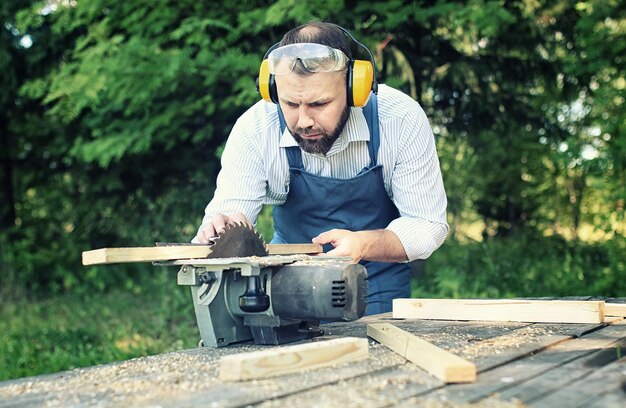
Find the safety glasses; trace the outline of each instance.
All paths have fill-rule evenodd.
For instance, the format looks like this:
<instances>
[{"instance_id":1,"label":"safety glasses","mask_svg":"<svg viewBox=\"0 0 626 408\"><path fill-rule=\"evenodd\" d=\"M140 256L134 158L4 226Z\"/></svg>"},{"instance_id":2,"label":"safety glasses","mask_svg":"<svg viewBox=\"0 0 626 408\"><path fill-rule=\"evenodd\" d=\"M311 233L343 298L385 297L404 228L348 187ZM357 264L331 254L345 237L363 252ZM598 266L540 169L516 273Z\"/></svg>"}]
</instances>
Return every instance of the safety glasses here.
<instances>
[{"instance_id":1,"label":"safety glasses","mask_svg":"<svg viewBox=\"0 0 626 408\"><path fill-rule=\"evenodd\" d=\"M340 71L346 68L349 58L340 50L325 45L312 43L298 43L280 47L270 52L267 58L270 73L274 75L284 75L290 73L295 67L298 60L301 61L302 65L309 71L314 73Z\"/></svg>"}]
</instances>

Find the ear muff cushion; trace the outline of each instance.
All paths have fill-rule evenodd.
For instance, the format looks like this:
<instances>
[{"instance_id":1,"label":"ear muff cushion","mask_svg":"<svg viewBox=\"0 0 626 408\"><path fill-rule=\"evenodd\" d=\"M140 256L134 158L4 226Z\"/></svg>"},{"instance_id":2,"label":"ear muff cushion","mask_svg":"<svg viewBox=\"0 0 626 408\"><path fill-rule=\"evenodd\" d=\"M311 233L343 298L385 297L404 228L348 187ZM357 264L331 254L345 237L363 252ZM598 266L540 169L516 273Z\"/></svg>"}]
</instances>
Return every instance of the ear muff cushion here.
<instances>
[{"instance_id":1,"label":"ear muff cushion","mask_svg":"<svg viewBox=\"0 0 626 408\"><path fill-rule=\"evenodd\" d=\"M269 87L270 98L273 103L278 104L279 102L277 89L275 81L275 76L270 74Z\"/></svg>"},{"instance_id":2,"label":"ear muff cushion","mask_svg":"<svg viewBox=\"0 0 626 408\"><path fill-rule=\"evenodd\" d=\"M353 65L354 61L350 61L348 66L346 79L347 91L347 102L348 106L354 106L353 99L353 92L352 87L353 77L352 72L353 74Z\"/></svg>"},{"instance_id":3,"label":"ear muff cushion","mask_svg":"<svg viewBox=\"0 0 626 408\"><path fill-rule=\"evenodd\" d=\"M260 67L257 86L258 86L258 90L264 100L268 102L273 102L272 97L271 85L273 85L273 83L269 69L269 63L265 58L262 62Z\"/></svg>"},{"instance_id":4,"label":"ear muff cushion","mask_svg":"<svg viewBox=\"0 0 626 408\"><path fill-rule=\"evenodd\" d=\"M366 105L368 101L374 80L374 73L372 64L370 61L360 60L355 60L348 78L348 91L352 97L347 99L352 99L350 105L356 107L362 107Z\"/></svg>"}]
</instances>

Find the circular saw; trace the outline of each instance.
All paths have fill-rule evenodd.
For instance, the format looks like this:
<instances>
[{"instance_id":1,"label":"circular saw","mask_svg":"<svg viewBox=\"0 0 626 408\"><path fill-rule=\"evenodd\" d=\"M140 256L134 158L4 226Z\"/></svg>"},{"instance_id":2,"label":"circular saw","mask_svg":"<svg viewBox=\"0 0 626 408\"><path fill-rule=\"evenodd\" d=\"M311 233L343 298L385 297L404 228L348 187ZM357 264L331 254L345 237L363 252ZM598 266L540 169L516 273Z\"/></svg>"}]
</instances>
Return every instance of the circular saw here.
<instances>
[{"instance_id":1,"label":"circular saw","mask_svg":"<svg viewBox=\"0 0 626 408\"><path fill-rule=\"evenodd\" d=\"M229 225L216 237L211 238L209 245L212 252L206 258L227 258L257 256L267 256L268 254L263 238L248 224L242 223L236 223L233 225Z\"/></svg>"},{"instance_id":2,"label":"circular saw","mask_svg":"<svg viewBox=\"0 0 626 408\"><path fill-rule=\"evenodd\" d=\"M322 335L324 331L319 328L320 321L352 321L364 316L366 306L367 273L363 265L351 263L348 257L311 257L304 255L280 256L270 256L262 238L248 223L238 223L228 226L215 237L210 238L208 245L211 251L206 258L184 259L163 263L162 265L182 265L177 278L179 285L190 286L203 346L220 347L237 342L253 339L256 344L279 344L297 341Z\"/></svg>"}]
</instances>

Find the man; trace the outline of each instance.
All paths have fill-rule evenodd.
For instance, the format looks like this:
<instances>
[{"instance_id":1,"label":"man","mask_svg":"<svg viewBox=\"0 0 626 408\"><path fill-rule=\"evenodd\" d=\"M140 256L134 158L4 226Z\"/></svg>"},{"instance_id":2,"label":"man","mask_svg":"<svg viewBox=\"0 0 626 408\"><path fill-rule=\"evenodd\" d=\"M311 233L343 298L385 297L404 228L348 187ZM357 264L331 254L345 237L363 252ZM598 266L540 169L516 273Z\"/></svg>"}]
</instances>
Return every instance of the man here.
<instances>
[{"instance_id":1,"label":"man","mask_svg":"<svg viewBox=\"0 0 626 408\"><path fill-rule=\"evenodd\" d=\"M263 203L274 205L274 243L295 243L312 242L324 245L328 255L352 257L354 262L361 262L368 271L368 314L389 312L392 298L410 297L410 272L406 261L426 258L442 244L447 234L446 211L447 203L432 131L423 110L414 100L397 90L381 85L377 96L372 93L364 109L355 106L353 89L358 87L350 45L356 41L344 29L334 24L315 22L292 29L268 54L266 59L273 88L272 98L278 105L261 100L242 115L233 128L222 156L222 168L218 176L216 193L206 209L204 219L194 241L205 243L228 225L238 222L254 223Z\"/></svg>"}]
</instances>

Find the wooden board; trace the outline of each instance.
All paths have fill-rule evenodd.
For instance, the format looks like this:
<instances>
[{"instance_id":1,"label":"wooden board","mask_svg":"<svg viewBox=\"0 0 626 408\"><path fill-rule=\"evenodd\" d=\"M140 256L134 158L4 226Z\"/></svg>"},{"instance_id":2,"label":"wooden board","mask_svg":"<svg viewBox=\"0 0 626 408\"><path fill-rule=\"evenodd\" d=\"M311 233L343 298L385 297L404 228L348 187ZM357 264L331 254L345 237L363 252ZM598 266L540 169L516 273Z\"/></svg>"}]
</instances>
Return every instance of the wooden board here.
<instances>
[{"instance_id":1,"label":"wooden board","mask_svg":"<svg viewBox=\"0 0 626 408\"><path fill-rule=\"evenodd\" d=\"M609 364L618 359L619 354L618 350L623 350L626 343L623 327L617 335L623 338L612 342L608 332L603 330L603 335L595 337L595 341L588 345L581 341L585 339L574 339L567 342L562 347L556 347L552 350L548 350L546 356L538 355L536 363L540 362L542 358L546 359L548 355L560 355L569 358L561 365L557 366L553 360L548 372L544 371L539 375L527 381L518 383L504 391L500 391L502 397L508 399L517 399L525 403L538 402L555 394L560 394L562 389L567 389L571 392L576 389L588 387L586 378L598 368ZM586 393L593 395L594 394L587 389ZM552 401L558 401L557 397ZM590 338L594 338L593 333Z\"/></svg>"},{"instance_id":2,"label":"wooden board","mask_svg":"<svg viewBox=\"0 0 626 408\"><path fill-rule=\"evenodd\" d=\"M369 324L367 328L367 335L371 337L425 370L434 376L447 383L455 383L472 382L476 380L476 366L472 363L459 357L393 325L386 323L380 324Z\"/></svg>"},{"instance_id":3,"label":"wooden board","mask_svg":"<svg viewBox=\"0 0 626 408\"><path fill-rule=\"evenodd\" d=\"M322 245L316 244L267 244L266 247L269 255L284 255L307 254L318 254L323 253L323 249Z\"/></svg>"},{"instance_id":4,"label":"wooden board","mask_svg":"<svg viewBox=\"0 0 626 408\"><path fill-rule=\"evenodd\" d=\"M220 360L220 379L224 381L235 381L264 378L345 363L367 359L369 355L367 339L347 337L336 339L282 347L268 350L224 356Z\"/></svg>"},{"instance_id":5,"label":"wooden board","mask_svg":"<svg viewBox=\"0 0 626 408\"><path fill-rule=\"evenodd\" d=\"M553 300L545 301L541 300L495 299L393 299L393 318L410 318L448 320L499 321L533 322L538 323L604 323L604 301L565 301Z\"/></svg>"},{"instance_id":6,"label":"wooden board","mask_svg":"<svg viewBox=\"0 0 626 408\"><path fill-rule=\"evenodd\" d=\"M211 252L209 246L189 245L179 245L175 246L143 247L109 248L104 248L82 252L82 261L83 265L142 262L164 261L176 259L201 258L206 258Z\"/></svg>"},{"instance_id":7,"label":"wooden board","mask_svg":"<svg viewBox=\"0 0 626 408\"><path fill-rule=\"evenodd\" d=\"M624 394L623 385L626 380L626 356L618 360L599 367L580 367L579 371L570 372L566 371L571 366L565 366L561 373L569 376L571 380L567 384L563 385L553 393L544 398L531 401L527 406L548 407L586 407L591 406L594 401L608 394L621 395L621 405L599 405L603 407L624 407Z\"/></svg>"},{"instance_id":8,"label":"wooden board","mask_svg":"<svg viewBox=\"0 0 626 408\"><path fill-rule=\"evenodd\" d=\"M618 317L626 317L626 303L605 303L605 316Z\"/></svg>"},{"instance_id":9,"label":"wooden board","mask_svg":"<svg viewBox=\"0 0 626 408\"><path fill-rule=\"evenodd\" d=\"M211 252L210 246L202 245L173 245L169 246L141 247L109 248L105 248L87 251L82 252L82 261L83 265L122 263L166 261L170 260L183 259L206 258ZM322 246L318 244L266 244L269 255L315 254L323 252Z\"/></svg>"},{"instance_id":10,"label":"wooden board","mask_svg":"<svg viewBox=\"0 0 626 408\"><path fill-rule=\"evenodd\" d=\"M538 349L522 357L483 372L478 365L478 370L480 374L476 382L471 384L462 384L435 391L429 396L434 399L444 398L452 404L474 403L497 393L501 399L506 400L516 399L526 404L544 397L559 390L570 382L572 378L583 378L596 368L592 361L598 360L597 355L605 353L626 336L625 326L614 325L599 329L581 337L574 337L557 343L543 349ZM576 373L580 368L586 366L586 370ZM610 362L605 358L600 358L602 362ZM492 349L498 354L498 348ZM552 405L542 405L548 407Z\"/></svg>"}]
</instances>

